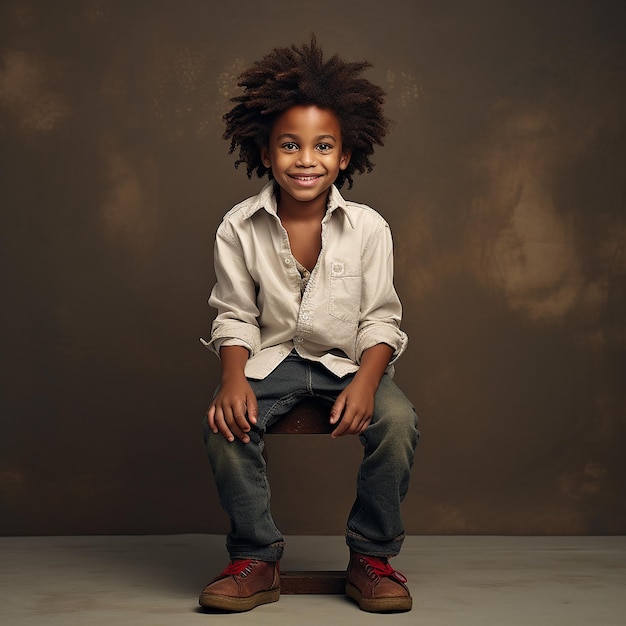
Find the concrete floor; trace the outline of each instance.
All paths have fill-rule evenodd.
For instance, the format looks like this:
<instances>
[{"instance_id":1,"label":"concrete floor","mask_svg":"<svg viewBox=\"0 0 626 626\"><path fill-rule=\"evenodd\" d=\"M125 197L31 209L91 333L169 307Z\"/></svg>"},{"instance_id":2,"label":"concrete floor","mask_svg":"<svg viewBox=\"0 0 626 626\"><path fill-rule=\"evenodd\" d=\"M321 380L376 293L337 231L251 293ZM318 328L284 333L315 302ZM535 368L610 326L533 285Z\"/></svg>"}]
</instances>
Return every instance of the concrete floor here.
<instances>
[{"instance_id":1,"label":"concrete floor","mask_svg":"<svg viewBox=\"0 0 626 626\"><path fill-rule=\"evenodd\" d=\"M105 537L58 537L0 538L0 625L5 626L47 625L54 626L93 626L117 624L125 626L177 626L213 623L279 626L333 625L338 624L418 624L426 626L623 626L626 622L626 537L408 537L402 553L392 564L408 577L414 600L413 612L381 616L363 613L343 596L282 596L280 601L243 614L205 613L196 606L198 592L225 564L224 538L210 535L175 535L171 536ZM288 537L283 569L343 569L347 551L341 537Z\"/></svg>"}]
</instances>

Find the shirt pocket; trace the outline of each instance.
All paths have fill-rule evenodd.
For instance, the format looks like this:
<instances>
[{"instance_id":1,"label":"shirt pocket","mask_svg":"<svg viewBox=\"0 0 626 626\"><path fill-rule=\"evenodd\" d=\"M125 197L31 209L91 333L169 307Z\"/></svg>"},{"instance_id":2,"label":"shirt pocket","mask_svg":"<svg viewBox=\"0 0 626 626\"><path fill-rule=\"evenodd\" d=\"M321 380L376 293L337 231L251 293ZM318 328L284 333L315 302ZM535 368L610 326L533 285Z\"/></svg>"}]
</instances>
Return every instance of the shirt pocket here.
<instances>
[{"instance_id":1,"label":"shirt pocket","mask_svg":"<svg viewBox=\"0 0 626 626\"><path fill-rule=\"evenodd\" d=\"M356 325L360 320L361 287L362 283L360 266L341 261L333 261L330 265L329 292L329 315L336 319Z\"/></svg>"}]
</instances>

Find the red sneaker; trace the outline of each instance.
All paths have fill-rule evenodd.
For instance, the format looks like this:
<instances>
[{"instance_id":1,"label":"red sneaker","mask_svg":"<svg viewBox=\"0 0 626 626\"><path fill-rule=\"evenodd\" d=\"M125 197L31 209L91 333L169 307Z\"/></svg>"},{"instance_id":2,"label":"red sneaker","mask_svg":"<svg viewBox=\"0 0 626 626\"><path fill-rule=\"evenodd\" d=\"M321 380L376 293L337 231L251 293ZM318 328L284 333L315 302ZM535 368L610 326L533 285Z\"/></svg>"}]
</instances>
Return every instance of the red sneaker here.
<instances>
[{"instance_id":1,"label":"red sneaker","mask_svg":"<svg viewBox=\"0 0 626 626\"><path fill-rule=\"evenodd\" d=\"M346 594L358 603L361 610L369 612L401 612L410 611L412 607L412 601L405 577L390 566L386 558L382 558L364 555L351 551L350 560L347 571Z\"/></svg>"},{"instance_id":2,"label":"red sneaker","mask_svg":"<svg viewBox=\"0 0 626 626\"><path fill-rule=\"evenodd\" d=\"M278 562L267 562L250 559L236 559L218 576L205 587L199 597L199 604L204 607L237 612L248 611L259 605L278 601L280 594L280 585L279 566Z\"/></svg>"}]
</instances>

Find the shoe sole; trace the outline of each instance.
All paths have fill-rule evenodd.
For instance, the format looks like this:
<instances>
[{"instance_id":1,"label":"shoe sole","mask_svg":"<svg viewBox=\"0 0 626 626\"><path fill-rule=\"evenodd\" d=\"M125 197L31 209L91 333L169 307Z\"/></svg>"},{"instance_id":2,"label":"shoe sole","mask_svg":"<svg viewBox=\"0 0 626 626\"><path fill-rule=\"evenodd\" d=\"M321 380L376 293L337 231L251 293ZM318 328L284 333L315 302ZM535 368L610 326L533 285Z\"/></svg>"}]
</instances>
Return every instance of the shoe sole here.
<instances>
[{"instance_id":1,"label":"shoe sole","mask_svg":"<svg viewBox=\"0 0 626 626\"><path fill-rule=\"evenodd\" d=\"M279 601L280 595L280 589L274 589L272 590L259 592L248 597L240 598L228 596L209 594L200 594L199 601L200 607L218 609L234 612L241 612L248 611L260 605Z\"/></svg>"},{"instance_id":2,"label":"shoe sole","mask_svg":"<svg viewBox=\"0 0 626 626\"><path fill-rule=\"evenodd\" d=\"M377 613L392 612L406 612L412 610L412 597L408 596L377 598L364 598L361 592L353 585L347 582L345 590L346 595L358 603L360 609L367 612Z\"/></svg>"}]
</instances>

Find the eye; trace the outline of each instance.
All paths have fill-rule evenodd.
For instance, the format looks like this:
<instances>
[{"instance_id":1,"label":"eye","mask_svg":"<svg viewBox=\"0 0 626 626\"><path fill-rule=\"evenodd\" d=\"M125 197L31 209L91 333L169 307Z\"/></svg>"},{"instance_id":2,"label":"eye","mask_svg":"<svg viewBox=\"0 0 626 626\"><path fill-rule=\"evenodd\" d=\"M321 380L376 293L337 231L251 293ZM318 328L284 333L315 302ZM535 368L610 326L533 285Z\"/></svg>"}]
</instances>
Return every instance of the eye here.
<instances>
[{"instance_id":1,"label":"eye","mask_svg":"<svg viewBox=\"0 0 626 626\"><path fill-rule=\"evenodd\" d=\"M285 150L289 152L292 152L297 150L298 149L298 145L296 143L292 142L285 142L281 147Z\"/></svg>"},{"instance_id":2,"label":"eye","mask_svg":"<svg viewBox=\"0 0 626 626\"><path fill-rule=\"evenodd\" d=\"M317 145L317 150L321 152L327 152L331 150L332 150L333 146L331 144L325 143L321 143Z\"/></svg>"}]
</instances>

